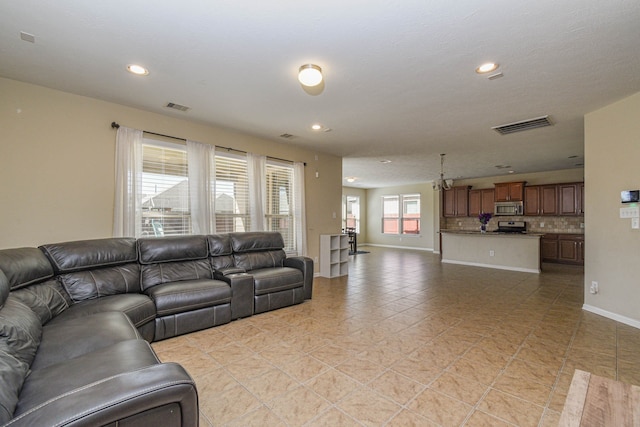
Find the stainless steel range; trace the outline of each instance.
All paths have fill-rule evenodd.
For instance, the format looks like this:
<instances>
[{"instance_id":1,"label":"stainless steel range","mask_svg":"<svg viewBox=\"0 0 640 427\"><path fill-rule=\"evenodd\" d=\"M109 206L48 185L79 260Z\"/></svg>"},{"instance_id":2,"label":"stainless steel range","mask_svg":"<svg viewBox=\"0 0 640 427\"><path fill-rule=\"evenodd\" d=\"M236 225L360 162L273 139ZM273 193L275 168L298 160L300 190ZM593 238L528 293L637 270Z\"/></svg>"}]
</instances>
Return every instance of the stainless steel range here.
<instances>
[{"instance_id":1,"label":"stainless steel range","mask_svg":"<svg viewBox=\"0 0 640 427\"><path fill-rule=\"evenodd\" d=\"M498 229L495 230L495 232L509 233L513 233L526 234L526 221L498 221Z\"/></svg>"}]
</instances>

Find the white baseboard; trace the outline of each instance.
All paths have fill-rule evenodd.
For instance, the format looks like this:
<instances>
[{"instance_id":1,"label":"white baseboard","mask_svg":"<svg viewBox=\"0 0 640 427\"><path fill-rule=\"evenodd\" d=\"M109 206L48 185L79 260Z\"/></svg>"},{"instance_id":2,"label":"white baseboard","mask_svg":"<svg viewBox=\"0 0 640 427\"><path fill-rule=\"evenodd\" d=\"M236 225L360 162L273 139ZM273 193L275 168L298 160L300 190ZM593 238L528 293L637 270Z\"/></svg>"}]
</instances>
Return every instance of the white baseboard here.
<instances>
[{"instance_id":1,"label":"white baseboard","mask_svg":"<svg viewBox=\"0 0 640 427\"><path fill-rule=\"evenodd\" d=\"M402 246L390 245L374 244L368 243L364 243L362 244L358 244L359 248L361 246L370 246L388 248L402 249L423 251L434 252L434 248L426 248L412 247Z\"/></svg>"},{"instance_id":2,"label":"white baseboard","mask_svg":"<svg viewBox=\"0 0 640 427\"><path fill-rule=\"evenodd\" d=\"M479 267L491 268L505 270L523 272L540 274L538 273L542 272L538 269L532 269L516 267L488 264L460 261L448 260L444 259L440 262L450 264L454 264Z\"/></svg>"},{"instance_id":3,"label":"white baseboard","mask_svg":"<svg viewBox=\"0 0 640 427\"><path fill-rule=\"evenodd\" d=\"M590 305L584 304L582 308L586 311L605 317L636 328L640 329L640 321L623 316L616 313L610 312Z\"/></svg>"}]
</instances>

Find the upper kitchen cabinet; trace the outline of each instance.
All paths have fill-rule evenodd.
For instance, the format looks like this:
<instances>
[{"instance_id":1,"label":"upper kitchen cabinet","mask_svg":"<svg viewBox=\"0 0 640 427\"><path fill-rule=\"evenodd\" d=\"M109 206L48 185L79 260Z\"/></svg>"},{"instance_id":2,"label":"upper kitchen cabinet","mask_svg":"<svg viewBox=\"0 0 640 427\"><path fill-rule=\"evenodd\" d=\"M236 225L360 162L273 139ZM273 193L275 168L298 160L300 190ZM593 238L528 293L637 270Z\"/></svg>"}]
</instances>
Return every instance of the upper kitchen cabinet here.
<instances>
[{"instance_id":1,"label":"upper kitchen cabinet","mask_svg":"<svg viewBox=\"0 0 640 427\"><path fill-rule=\"evenodd\" d=\"M469 191L470 187L468 186L457 186L459 187L454 187L448 190L443 190L443 217L464 217L468 216Z\"/></svg>"},{"instance_id":2,"label":"upper kitchen cabinet","mask_svg":"<svg viewBox=\"0 0 640 427\"><path fill-rule=\"evenodd\" d=\"M514 201L523 201L524 195L525 182L510 182L508 183L499 183L495 184L495 202Z\"/></svg>"},{"instance_id":3,"label":"upper kitchen cabinet","mask_svg":"<svg viewBox=\"0 0 640 427\"><path fill-rule=\"evenodd\" d=\"M567 184L558 184L559 206L559 215L584 215L584 204L583 200L584 196L584 183L567 183Z\"/></svg>"},{"instance_id":4,"label":"upper kitchen cabinet","mask_svg":"<svg viewBox=\"0 0 640 427\"><path fill-rule=\"evenodd\" d=\"M558 193L556 185L541 185L537 186L526 186L524 189L524 215L537 216L544 215L549 216L558 215Z\"/></svg>"},{"instance_id":5,"label":"upper kitchen cabinet","mask_svg":"<svg viewBox=\"0 0 640 427\"><path fill-rule=\"evenodd\" d=\"M472 217L477 216L481 213L494 213L494 207L495 193L494 189L479 189L477 190L469 190L469 199L468 216Z\"/></svg>"}]
</instances>

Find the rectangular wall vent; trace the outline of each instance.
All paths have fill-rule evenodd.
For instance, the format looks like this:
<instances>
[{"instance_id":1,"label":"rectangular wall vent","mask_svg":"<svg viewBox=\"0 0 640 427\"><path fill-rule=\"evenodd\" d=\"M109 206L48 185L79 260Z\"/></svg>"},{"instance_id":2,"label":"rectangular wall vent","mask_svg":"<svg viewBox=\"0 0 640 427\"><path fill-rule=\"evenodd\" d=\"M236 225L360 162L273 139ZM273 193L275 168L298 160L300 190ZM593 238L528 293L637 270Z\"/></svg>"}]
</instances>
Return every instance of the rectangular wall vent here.
<instances>
[{"instance_id":1,"label":"rectangular wall vent","mask_svg":"<svg viewBox=\"0 0 640 427\"><path fill-rule=\"evenodd\" d=\"M184 112L187 112L191 108L186 106L170 102L166 104L166 107L169 108Z\"/></svg>"},{"instance_id":2,"label":"rectangular wall vent","mask_svg":"<svg viewBox=\"0 0 640 427\"><path fill-rule=\"evenodd\" d=\"M511 123L493 127L491 128L502 135L504 135L533 129L543 127L550 126L553 124L550 120L548 115L539 117L522 121Z\"/></svg>"}]
</instances>

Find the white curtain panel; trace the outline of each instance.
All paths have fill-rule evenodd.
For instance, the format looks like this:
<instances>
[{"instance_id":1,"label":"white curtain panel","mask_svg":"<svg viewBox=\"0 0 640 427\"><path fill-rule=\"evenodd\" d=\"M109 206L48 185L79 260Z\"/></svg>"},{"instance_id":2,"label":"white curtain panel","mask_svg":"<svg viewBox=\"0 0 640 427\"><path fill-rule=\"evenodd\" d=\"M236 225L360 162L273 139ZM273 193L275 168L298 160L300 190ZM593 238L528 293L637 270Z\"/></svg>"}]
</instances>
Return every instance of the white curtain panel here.
<instances>
[{"instance_id":1,"label":"white curtain panel","mask_svg":"<svg viewBox=\"0 0 640 427\"><path fill-rule=\"evenodd\" d=\"M139 199L142 169L142 151L143 131L120 126L117 131L116 141L115 182L115 193L113 237L138 237L141 231L141 200Z\"/></svg>"},{"instance_id":2,"label":"white curtain panel","mask_svg":"<svg viewBox=\"0 0 640 427\"><path fill-rule=\"evenodd\" d=\"M293 186L295 237L295 243L298 255L307 256L306 227L305 196L305 166L303 162L294 162Z\"/></svg>"},{"instance_id":3,"label":"white curtain panel","mask_svg":"<svg viewBox=\"0 0 640 427\"><path fill-rule=\"evenodd\" d=\"M189 194L192 229L192 234L211 234L215 233L215 171L215 147L211 145L187 140L187 151Z\"/></svg>"},{"instance_id":4,"label":"white curtain panel","mask_svg":"<svg viewBox=\"0 0 640 427\"><path fill-rule=\"evenodd\" d=\"M247 153L248 174L249 188L250 212L250 231L264 231L266 228L266 220L265 216L266 204L266 156L258 155Z\"/></svg>"}]
</instances>

